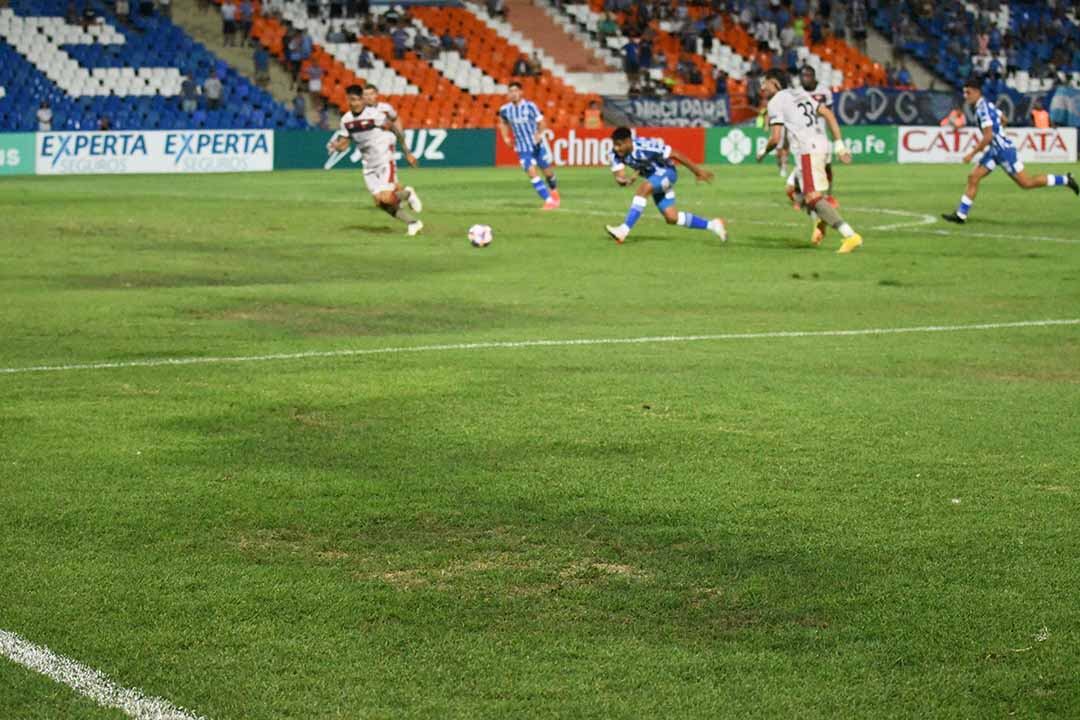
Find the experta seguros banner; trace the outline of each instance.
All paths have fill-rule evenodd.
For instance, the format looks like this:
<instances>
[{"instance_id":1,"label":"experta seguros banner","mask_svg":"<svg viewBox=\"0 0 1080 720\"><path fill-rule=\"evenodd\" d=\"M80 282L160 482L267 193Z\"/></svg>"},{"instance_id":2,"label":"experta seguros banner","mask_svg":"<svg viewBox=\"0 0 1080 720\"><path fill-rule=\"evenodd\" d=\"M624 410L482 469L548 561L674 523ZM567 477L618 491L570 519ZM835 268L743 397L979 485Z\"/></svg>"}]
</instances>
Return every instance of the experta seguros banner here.
<instances>
[{"instance_id":1,"label":"experta seguros banner","mask_svg":"<svg viewBox=\"0 0 1080 720\"><path fill-rule=\"evenodd\" d=\"M938 126L901 126L899 130L898 159L899 163L943 163L962 162L964 155L977 146L983 132L977 127L965 127L957 129ZM1024 162L1077 162L1077 128L1055 128L1043 129L1028 127L1006 128L1006 134L1018 148L1020 157Z\"/></svg>"},{"instance_id":2,"label":"experta seguros banner","mask_svg":"<svg viewBox=\"0 0 1080 720\"><path fill-rule=\"evenodd\" d=\"M174 131L134 131L37 133L35 167L38 175L65 174L187 173L271 171L274 165L274 130L178 130Z\"/></svg>"}]
</instances>

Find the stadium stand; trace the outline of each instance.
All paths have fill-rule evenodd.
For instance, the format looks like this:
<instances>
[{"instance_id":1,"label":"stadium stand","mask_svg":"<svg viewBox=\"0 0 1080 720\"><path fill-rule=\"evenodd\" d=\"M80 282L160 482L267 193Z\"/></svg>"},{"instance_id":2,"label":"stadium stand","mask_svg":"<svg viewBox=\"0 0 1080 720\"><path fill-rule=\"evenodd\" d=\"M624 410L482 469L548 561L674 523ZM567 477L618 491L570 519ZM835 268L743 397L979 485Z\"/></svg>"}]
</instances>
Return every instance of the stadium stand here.
<instances>
[{"instance_id":1,"label":"stadium stand","mask_svg":"<svg viewBox=\"0 0 1080 720\"><path fill-rule=\"evenodd\" d=\"M115 15L113 7L98 0L89 0L78 7L62 0L11 0L9 7L0 8L0 82L8 91L0 100L0 131L29 131L38 129L37 110L43 101L53 110L52 130L93 130L107 124L111 129L254 128L305 128L307 123L189 37L181 29L146 3L144 8L132 3L133 11L124 22ZM180 95L185 75L200 89L213 73L222 83L222 98L217 108L200 94L190 112L183 109Z\"/></svg>"},{"instance_id":2,"label":"stadium stand","mask_svg":"<svg viewBox=\"0 0 1080 720\"><path fill-rule=\"evenodd\" d=\"M1062 2L979 2L952 0L948 2L931 3L924 0L903 0L895 3L883 3L872 19L878 30L894 38L895 43L953 86L959 86L972 72L988 74L992 82L1003 81L1008 87L1023 93L1048 91L1058 84L1080 85L1080 29L1075 11Z\"/></svg>"}]
</instances>

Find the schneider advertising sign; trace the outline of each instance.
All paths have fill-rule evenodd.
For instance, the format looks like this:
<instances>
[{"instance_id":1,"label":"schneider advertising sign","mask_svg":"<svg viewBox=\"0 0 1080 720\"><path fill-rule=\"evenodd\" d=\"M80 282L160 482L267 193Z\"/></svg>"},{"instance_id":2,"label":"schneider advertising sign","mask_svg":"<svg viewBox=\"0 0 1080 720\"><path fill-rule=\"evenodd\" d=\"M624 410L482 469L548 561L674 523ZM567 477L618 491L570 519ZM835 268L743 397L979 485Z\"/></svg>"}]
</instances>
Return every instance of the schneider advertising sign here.
<instances>
[{"instance_id":1,"label":"schneider advertising sign","mask_svg":"<svg viewBox=\"0 0 1080 720\"><path fill-rule=\"evenodd\" d=\"M758 153L764 150L770 137L767 129L741 126L728 128L715 128L706 130L706 163L734 164L754 163ZM855 163L884 163L895 162L897 158L897 133L895 128L886 126L843 126L841 130Z\"/></svg>"},{"instance_id":2,"label":"schneider advertising sign","mask_svg":"<svg viewBox=\"0 0 1080 720\"><path fill-rule=\"evenodd\" d=\"M38 175L63 174L186 173L235 172L268 171L273 169L274 149L274 132L269 130L204 130L200 131L130 131L37 133L35 167Z\"/></svg>"}]
</instances>

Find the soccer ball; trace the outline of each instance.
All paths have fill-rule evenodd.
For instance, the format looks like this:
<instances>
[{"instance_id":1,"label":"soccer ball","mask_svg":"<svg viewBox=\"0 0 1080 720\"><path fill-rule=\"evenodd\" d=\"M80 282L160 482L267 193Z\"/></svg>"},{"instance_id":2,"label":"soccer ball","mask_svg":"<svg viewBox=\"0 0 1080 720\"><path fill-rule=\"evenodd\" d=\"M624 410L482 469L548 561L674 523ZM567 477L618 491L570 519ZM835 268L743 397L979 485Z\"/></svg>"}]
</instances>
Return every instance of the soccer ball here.
<instances>
[{"instance_id":1,"label":"soccer ball","mask_svg":"<svg viewBox=\"0 0 1080 720\"><path fill-rule=\"evenodd\" d=\"M471 244L475 247L487 247L491 242L493 237L491 227L487 225L477 224L470 227L468 231L468 238Z\"/></svg>"}]
</instances>

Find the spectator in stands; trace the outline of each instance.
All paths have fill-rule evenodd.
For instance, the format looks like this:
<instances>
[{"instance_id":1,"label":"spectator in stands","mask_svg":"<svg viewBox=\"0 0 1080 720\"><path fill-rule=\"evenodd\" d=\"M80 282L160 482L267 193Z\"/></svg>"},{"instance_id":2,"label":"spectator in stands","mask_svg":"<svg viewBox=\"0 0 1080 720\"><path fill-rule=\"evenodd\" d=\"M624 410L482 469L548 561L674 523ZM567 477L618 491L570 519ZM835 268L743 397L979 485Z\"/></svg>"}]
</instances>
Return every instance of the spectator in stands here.
<instances>
[{"instance_id":1,"label":"spectator in stands","mask_svg":"<svg viewBox=\"0 0 1080 720\"><path fill-rule=\"evenodd\" d=\"M270 79L269 62L269 55L263 46L257 43L253 54L254 72L254 76L257 84L261 87L266 87L269 83Z\"/></svg>"},{"instance_id":2,"label":"spectator in stands","mask_svg":"<svg viewBox=\"0 0 1080 720\"><path fill-rule=\"evenodd\" d=\"M843 4L838 4L832 11L829 17L833 36L842 41L846 41L847 21L847 10Z\"/></svg>"},{"instance_id":3,"label":"spectator in stands","mask_svg":"<svg viewBox=\"0 0 1080 720\"><path fill-rule=\"evenodd\" d=\"M443 51L452 51L456 50L456 47L453 35L450 32L448 28L440 37L440 49Z\"/></svg>"},{"instance_id":4,"label":"spectator in stands","mask_svg":"<svg viewBox=\"0 0 1080 720\"><path fill-rule=\"evenodd\" d=\"M534 50L528 61L529 76L540 77L542 73L543 65L541 60L537 51Z\"/></svg>"},{"instance_id":5,"label":"spectator in stands","mask_svg":"<svg viewBox=\"0 0 1080 720\"><path fill-rule=\"evenodd\" d=\"M323 70L316 62L310 62L307 67L306 73L307 77L307 90L312 93L317 94L321 92L322 88Z\"/></svg>"},{"instance_id":6,"label":"spectator in stands","mask_svg":"<svg viewBox=\"0 0 1080 720\"><path fill-rule=\"evenodd\" d=\"M486 0L486 7L489 15L493 17L499 17L505 20L507 16L507 10L505 4L505 0Z\"/></svg>"},{"instance_id":7,"label":"spectator in stands","mask_svg":"<svg viewBox=\"0 0 1080 720\"><path fill-rule=\"evenodd\" d=\"M393 49L393 54L396 59L403 59L406 53L409 49L409 37L404 28L399 25L392 30L391 37Z\"/></svg>"},{"instance_id":8,"label":"spectator in stands","mask_svg":"<svg viewBox=\"0 0 1080 720\"><path fill-rule=\"evenodd\" d=\"M955 129L959 129L967 124L964 112L964 105L963 101L958 101L954 103L953 109L938 123L943 127L951 127Z\"/></svg>"},{"instance_id":9,"label":"spectator in stands","mask_svg":"<svg viewBox=\"0 0 1080 720\"><path fill-rule=\"evenodd\" d=\"M234 42L236 27L237 7L232 0L223 0L220 11L222 19L223 45L232 46Z\"/></svg>"},{"instance_id":10,"label":"spectator in stands","mask_svg":"<svg viewBox=\"0 0 1080 720\"><path fill-rule=\"evenodd\" d=\"M370 69L374 67L373 59L371 54L366 47L362 49L357 58L357 69Z\"/></svg>"},{"instance_id":11,"label":"spectator in stands","mask_svg":"<svg viewBox=\"0 0 1080 720\"><path fill-rule=\"evenodd\" d=\"M93 7L86 3L82 16L82 26L83 30L88 30L93 25L97 24L98 18Z\"/></svg>"},{"instance_id":12,"label":"spectator in stands","mask_svg":"<svg viewBox=\"0 0 1080 720\"><path fill-rule=\"evenodd\" d=\"M511 74L515 77L524 77L529 75L529 68L526 56L523 53L514 63Z\"/></svg>"},{"instance_id":13,"label":"spectator in stands","mask_svg":"<svg viewBox=\"0 0 1080 720\"><path fill-rule=\"evenodd\" d=\"M336 19L341 18L344 13L344 0L330 0L329 7L329 18Z\"/></svg>"},{"instance_id":14,"label":"spectator in stands","mask_svg":"<svg viewBox=\"0 0 1080 720\"><path fill-rule=\"evenodd\" d=\"M116 0L115 5L115 13L119 21L124 25L128 25L130 18L130 4L129 0Z\"/></svg>"},{"instance_id":15,"label":"spectator in stands","mask_svg":"<svg viewBox=\"0 0 1080 720\"><path fill-rule=\"evenodd\" d=\"M171 18L171 0L157 0L158 10L165 18ZM153 3L143 2L143 15L149 15L150 13L146 11L146 5L150 3L151 7Z\"/></svg>"},{"instance_id":16,"label":"spectator in stands","mask_svg":"<svg viewBox=\"0 0 1080 720\"><path fill-rule=\"evenodd\" d=\"M810 40L812 45L816 45L821 44L824 40L824 23L821 15L819 14L812 19L810 27Z\"/></svg>"},{"instance_id":17,"label":"spectator in stands","mask_svg":"<svg viewBox=\"0 0 1080 720\"><path fill-rule=\"evenodd\" d=\"M913 87L913 81L910 72L904 64L902 64L897 72L896 81L898 86L903 87Z\"/></svg>"},{"instance_id":18,"label":"spectator in stands","mask_svg":"<svg viewBox=\"0 0 1080 720\"><path fill-rule=\"evenodd\" d=\"M728 83L729 77L727 72L722 69L718 69L715 76L715 92L716 96L721 97L728 95Z\"/></svg>"},{"instance_id":19,"label":"spectator in stands","mask_svg":"<svg viewBox=\"0 0 1080 720\"><path fill-rule=\"evenodd\" d=\"M36 117L38 124L38 132L48 132L52 131L53 112L48 101L42 101L36 113Z\"/></svg>"},{"instance_id":20,"label":"spectator in stands","mask_svg":"<svg viewBox=\"0 0 1080 720\"><path fill-rule=\"evenodd\" d=\"M212 110L216 110L221 107L223 92L223 85L221 81L218 77L216 71L212 71L209 77L204 81L202 91L207 101L207 109Z\"/></svg>"},{"instance_id":21,"label":"spectator in stands","mask_svg":"<svg viewBox=\"0 0 1080 720\"><path fill-rule=\"evenodd\" d=\"M295 82L302 60L302 43L301 36L299 31L293 31L286 39L285 44L286 50L285 55L289 71Z\"/></svg>"},{"instance_id":22,"label":"spectator in stands","mask_svg":"<svg viewBox=\"0 0 1080 720\"><path fill-rule=\"evenodd\" d=\"M595 129L603 127L602 113L600 103L596 100L591 100L584 112L583 119L583 123L585 128Z\"/></svg>"},{"instance_id":23,"label":"spectator in stands","mask_svg":"<svg viewBox=\"0 0 1080 720\"><path fill-rule=\"evenodd\" d=\"M302 119L306 118L306 100L298 89L292 103L292 109L295 116Z\"/></svg>"},{"instance_id":24,"label":"spectator in stands","mask_svg":"<svg viewBox=\"0 0 1080 720\"><path fill-rule=\"evenodd\" d=\"M654 57L653 63L651 67L663 69L667 70L668 62L667 56L662 49L657 51Z\"/></svg>"},{"instance_id":25,"label":"spectator in stands","mask_svg":"<svg viewBox=\"0 0 1080 720\"><path fill-rule=\"evenodd\" d=\"M112 125L111 121L109 117L104 115L99 117L97 125L97 131L109 131L112 129Z\"/></svg>"},{"instance_id":26,"label":"spectator in stands","mask_svg":"<svg viewBox=\"0 0 1080 720\"><path fill-rule=\"evenodd\" d=\"M319 0L306 0L306 8L307 16L312 19L320 18L320 5Z\"/></svg>"},{"instance_id":27,"label":"spectator in stands","mask_svg":"<svg viewBox=\"0 0 1080 720\"><path fill-rule=\"evenodd\" d=\"M462 34L457 34L454 39L456 45L459 53L463 56L467 53L468 45L468 41L466 37Z\"/></svg>"},{"instance_id":28,"label":"spectator in stands","mask_svg":"<svg viewBox=\"0 0 1080 720\"><path fill-rule=\"evenodd\" d=\"M625 72L629 83L631 87L636 87L639 82L641 66L640 68L638 41L637 37L631 37L628 42L624 45L623 50L624 55L623 62Z\"/></svg>"},{"instance_id":29,"label":"spectator in stands","mask_svg":"<svg viewBox=\"0 0 1080 720\"><path fill-rule=\"evenodd\" d=\"M1031 113L1033 126L1042 129L1046 129L1054 127L1049 114L1045 109L1040 99L1036 98L1033 102Z\"/></svg>"},{"instance_id":30,"label":"spectator in stands","mask_svg":"<svg viewBox=\"0 0 1080 720\"><path fill-rule=\"evenodd\" d=\"M598 38L601 44L606 45L606 41L608 37L612 37L618 35L618 27L613 17L610 12L605 12L603 18L598 22L597 27Z\"/></svg>"},{"instance_id":31,"label":"spectator in stands","mask_svg":"<svg viewBox=\"0 0 1080 720\"><path fill-rule=\"evenodd\" d=\"M337 44L344 43L348 41L345 33L341 25L333 25L330 31L327 35L326 42L332 44Z\"/></svg>"},{"instance_id":32,"label":"spectator in stands","mask_svg":"<svg viewBox=\"0 0 1080 720\"><path fill-rule=\"evenodd\" d=\"M76 4L72 1L70 1L65 12L65 22L70 25L79 25L81 22L79 13Z\"/></svg>"},{"instance_id":33,"label":"spectator in stands","mask_svg":"<svg viewBox=\"0 0 1080 720\"><path fill-rule=\"evenodd\" d=\"M240 0L238 8L238 29L240 36L240 45L247 45L251 40L251 31L253 23L254 10L253 3L249 0Z\"/></svg>"},{"instance_id":34,"label":"spectator in stands","mask_svg":"<svg viewBox=\"0 0 1080 720\"><path fill-rule=\"evenodd\" d=\"M866 0L850 0L848 11L848 19L847 23L851 30L853 40L856 47L861 53L865 54L867 50L867 36L868 32L867 27L867 13Z\"/></svg>"},{"instance_id":35,"label":"spectator in stands","mask_svg":"<svg viewBox=\"0 0 1080 720\"><path fill-rule=\"evenodd\" d=\"M319 108L318 119L318 128L322 130L330 130L329 110L328 101L324 98L323 98Z\"/></svg>"},{"instance_id":36,"label":"spectator in stands","mask_svg":"<svg viewBox=\"0 0 1080 720\"><path fill-rule=\"evenodd\" d=\"M653 65L653 47L652 40L646 36L639 41L638 48L639 62L641 69L647 72Z\"/></svg>"},{"instance_id":37,"label":"spectator in stands","mask_svg":"<svg viewBox=\"0 0 1080 720\"><path fill-rule=\"evenodd\" d=\"M186 75L181 85L180 95L181 101L181 108L183 112L192 113L198 108L198 96L199 92L198 87L193 80L190 75Z\"/></svg>"}]
</instances>

